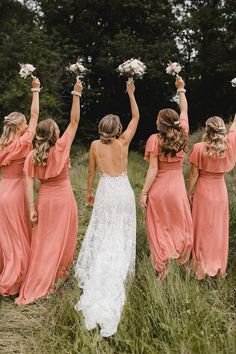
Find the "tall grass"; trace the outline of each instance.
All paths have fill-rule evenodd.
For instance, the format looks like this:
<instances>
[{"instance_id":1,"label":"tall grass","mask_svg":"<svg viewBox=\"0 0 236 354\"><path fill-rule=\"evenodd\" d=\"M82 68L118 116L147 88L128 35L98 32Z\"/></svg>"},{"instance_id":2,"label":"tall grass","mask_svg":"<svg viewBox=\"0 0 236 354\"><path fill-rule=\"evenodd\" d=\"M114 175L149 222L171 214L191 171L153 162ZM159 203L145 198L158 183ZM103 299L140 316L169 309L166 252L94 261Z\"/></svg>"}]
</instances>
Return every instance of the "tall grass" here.
<instances>
[{"instance_id":1,"label":"tall grass","mask_svg":"<svg viewBox=\"0 0 236 354\"><path fill-rule=\"evenodd\" d=\"M208 279L198 282L187 267L183 268L172 262L170 271L164 283L160 282L150 262L149 249L146 238L144 216L141 210L137 208L137 259L135 280L127 286L127 299L118 331L112 338L102 339L97 329L89 333L84 327L83 316L74 311L74 306L80 295L73 273L67 282L46 299L25 307L16 307L11 299L2 299L0 313L0 353L73 354L79 353L84 354L126 354L130 353L139 354L178 354L195 354L236 353L236 298L235 294L236 276L236 258L235 254L236 234L236 172L232 171L227 177L230 203L230 252L228 274L227 279ZM80 229L78 243L78 250L82 241L91 213L91 209L87 207L85 202L87 163L87 152L82 148L74 147L73 156L73 166L71 170L71 179L78 204L79 210ZM137 198L142 187L146 169L146 164L139 153L130 153L129 176ZM198 137L191 138L195 141Z\"/></svg>"}]
</instances>

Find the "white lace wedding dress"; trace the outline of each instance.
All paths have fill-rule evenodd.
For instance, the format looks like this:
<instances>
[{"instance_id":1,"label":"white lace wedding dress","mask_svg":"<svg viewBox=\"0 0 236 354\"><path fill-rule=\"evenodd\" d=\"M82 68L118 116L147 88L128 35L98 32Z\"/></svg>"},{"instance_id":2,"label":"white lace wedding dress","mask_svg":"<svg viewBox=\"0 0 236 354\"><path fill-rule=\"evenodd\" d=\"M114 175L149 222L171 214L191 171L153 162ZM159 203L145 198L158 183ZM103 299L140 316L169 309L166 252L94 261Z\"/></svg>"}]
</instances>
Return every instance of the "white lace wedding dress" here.
<instances>
[{"instance_id":1,"label":"white lace wedding dress","mask_svg":"<svg viewBox=\"0 0 236 354\"><path fill-rule=\"evenodd\" d=\"M117 330L125 300L125 281L128 274L134 273L135 265L136 241L136 220L135 197L126 174L114 177L104 174L100 178L97 190L92 214L88 228L85 235L75 269L76 276L79 281L79 286L83 289L83 293L75 307L77 311L82 310L85 320L85 325L88 330L94 329L98 323L101 328L101 335L105 337L113 335Z\"/></svg>"}]
</instances>

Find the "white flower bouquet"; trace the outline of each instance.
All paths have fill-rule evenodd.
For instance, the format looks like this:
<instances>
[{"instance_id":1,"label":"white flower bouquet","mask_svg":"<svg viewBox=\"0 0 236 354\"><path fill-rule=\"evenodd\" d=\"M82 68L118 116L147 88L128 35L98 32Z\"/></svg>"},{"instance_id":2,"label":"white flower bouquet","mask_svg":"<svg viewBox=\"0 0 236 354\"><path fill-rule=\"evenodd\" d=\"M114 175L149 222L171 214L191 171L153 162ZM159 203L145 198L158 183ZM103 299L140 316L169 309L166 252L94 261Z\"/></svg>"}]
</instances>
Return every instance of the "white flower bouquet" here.
<instances>
[{"instance_id":1,"label":"white flower bouquet","mask_svg":"<svg viewBox=\"0 0 236 354\"><path fill-rule=\"evenodd\" d=\"M146 65L138 59L130 58L132 59L128 60L118 66L120 67L116 68L120 75L128 77L128 83L130 83L135 79L142 78L143 76L146 72Z\"/></svg>"},{"instance_id":2,"label":"white flower bouquet","mask_svg":"<svg viewBox=\"0 0 236 354\"><path fill-rule=\"evenodd\" d=\"M83 77L85 72L87 71L87 70L81 62L81 61L78 57L78 61L74 64L69 64L68 68L67 66L66 69L68 71L76 75L77 80Z\"/></svg>"},{"instance_id":3,"label":"white flower bouquet","mask_svg":"<svg viewBox=\"0 0 236 354\"><path fill-rule=\"evenodd\" d=\"M173 76L178 76L179 72L183 69L182 68L177 62L169 62L168 66L166 68L166 73Z\"/></svg>"},{"instance_id":4,"label":"white flower bouquet","mask_svg":"<svg viewBox=\"0 0 236 354\"><path fill-rule=\"evenodd\" d=\"M232 87L236 87L236 77L232 79L231 82Z\"/></svg>"},{"instance_id":5,"label":"white flower bouquet","mask_svg":"<svg viewBox=\"0 0 236 354\"><path fill-rule=\"evenodd\" d=\"M25 79L29 76L32 76L30 77L35 78L32 73L37 69L32 65L30 64L25 64L19 63L20 67L20 69L19 73L21 77Z\"/></svg>"}]
</instances>

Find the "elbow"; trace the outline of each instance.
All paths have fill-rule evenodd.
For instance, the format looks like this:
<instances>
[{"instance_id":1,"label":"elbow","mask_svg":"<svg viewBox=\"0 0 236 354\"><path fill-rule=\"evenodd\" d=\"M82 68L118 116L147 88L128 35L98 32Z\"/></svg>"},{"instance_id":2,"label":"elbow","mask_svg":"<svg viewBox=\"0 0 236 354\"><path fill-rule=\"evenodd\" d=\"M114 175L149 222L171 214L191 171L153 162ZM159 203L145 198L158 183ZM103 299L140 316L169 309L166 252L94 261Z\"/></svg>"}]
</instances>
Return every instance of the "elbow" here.
<instances>
[{"instance_id":1,"label":"elbow","mask_svg":"<svg viewBox=\"0 0 236 354\"><path fill-rule=\"evenodd\" d=\"M198 178L199 174L199 170L192 170L190 173L190 179L194 179Z\"/></svg>"},{"instance_id":2,"label":"elbow","mask_svg":"<svg viewBox=\"0 0 236 354\"><path fill-rule=\"evenodd\" d=\"M150 166L149 169L150 172L153 176L157 176L156 175L158 171L158 167L156 166Z\"/></svg>"},{"instance_id":3,"label":"elbow","mask_svg":"<svg viewBox=\"0 0 236 354\"><path fill-rule=\"evenodd\" d=\"M72 126L77 126L79 122L79 116L71 116L71 117L70 121Z\"/></svg>"}]
</instances>

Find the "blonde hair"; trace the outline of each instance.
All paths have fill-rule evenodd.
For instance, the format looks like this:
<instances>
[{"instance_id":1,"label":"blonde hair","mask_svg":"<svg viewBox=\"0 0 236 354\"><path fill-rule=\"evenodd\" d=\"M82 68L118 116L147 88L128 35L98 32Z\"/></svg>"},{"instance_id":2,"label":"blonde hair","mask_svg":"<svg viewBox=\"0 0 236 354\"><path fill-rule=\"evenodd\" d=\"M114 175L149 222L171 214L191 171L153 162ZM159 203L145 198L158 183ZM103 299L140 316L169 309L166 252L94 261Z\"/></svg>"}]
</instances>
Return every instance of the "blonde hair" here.
<instances>
[{"instance_id":1,"label":"blonde hair","mask_svg":"<svg viewBox=\"0 0 236 354\"><path fill-rule=\"evenodd\" d=\"M167 108L160 111L159 112L157 120L158 124L158 130L160 131L160 135L162 143L162 151L165 156L170 155L172 157L176 156L177 153L182 150L187 151L187 136L184 131L180 124L179 116L177 111Z\"/></svg>"},{"instance_id":2,"label":"blonde hair","mask_svg":"<svg viewBox=\"0 0 236 354\"><path fill-rule=\"evenodd\" d=\"M216 158L220 158L224 156L225 151L227 147L227 135L226 137L227 130L224 122L223 119L217 116L214 116L207 119L206 124L206 132L203 137L203 141L207 144L206 145L204 152L205 155L211 157Z\"/></svg>"},{"instance_id":3,"label":"blonde hair","mask_svg":"<svg viewBox=\"0 0 236 354\"><path fill-rule=\"evenodd\" d=\"M3 131L3 132L0 139L0 149L2 149L4 148L13 141L16 135L17 127L23 123L26 118L25 119L25 115L19 112L13 112L4 118Z\"/></svg>"},{"instance_id":4,"label":"blonde hair","mask_svg":"<svg viewBox=\"0 0 236 354\"><path fill-rule=\"evenodd\" d=\"M118 137L121 135L122 131L122 126L120 120L120 119L117 115L109 114L105 116L104 116L99 123L98 130L99 128L99 133L101 142L105 144L111 144L112 141L114 137Z\"/></svg>"},{"instance_id":5,"label":"blonde hair","mask_svg":"<svg viewBox=\"0 0 236 354\"><path fill-rule=\"evenodd\" d=\"M36 128L35 147L33 154L33 164L41 166L46 166L49 154L49 150L51 146L54 146L57 140L56 131L56 124L54 120L50 118L40 122Z\"/></svg>"}]
</instances>

